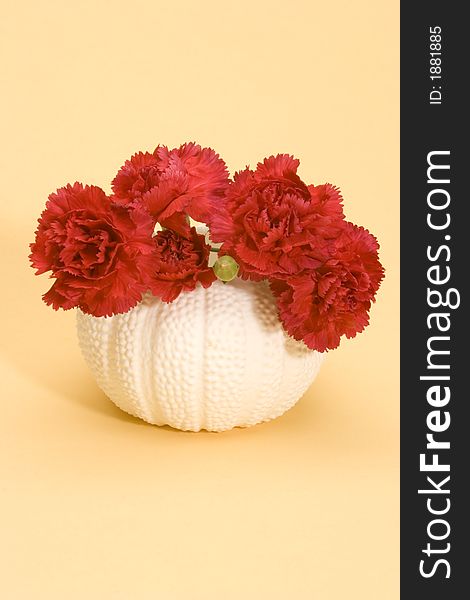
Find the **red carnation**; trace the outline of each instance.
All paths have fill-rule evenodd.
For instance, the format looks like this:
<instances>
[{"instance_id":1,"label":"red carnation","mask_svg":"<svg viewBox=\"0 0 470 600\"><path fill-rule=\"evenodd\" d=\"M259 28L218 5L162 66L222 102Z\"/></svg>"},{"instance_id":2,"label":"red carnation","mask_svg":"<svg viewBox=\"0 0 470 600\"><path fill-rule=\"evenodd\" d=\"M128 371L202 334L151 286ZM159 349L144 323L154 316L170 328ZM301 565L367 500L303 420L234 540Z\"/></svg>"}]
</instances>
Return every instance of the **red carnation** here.
<instances>
[{"instance_id":1,"label":"red carnation","mask_svg":"<svg viewBox=\"0 0 470 600\"><path fill-rule=\"evenodd\" d=\"M158 157L158 153L161 148L159 145L153 153L145 152L146 153L139 152L133 155L121 168L112 183L114 195L113 200L122 205L127 205L140 198L147 192L158 184L160 180L162 172L162 162Z\"/></svg>"},{"instance_id":2,"label":"red carnation","mask_svg":"<svg viewBox=\"0 0 470 600\"><path fill-rule=\"evenodd\" d=\"M154 249L152 240L153 220L143 208L127 208L113 205L102 189L76 183L62 188L50 195L45 210L40 217L35 241L31 246L31 262L39 274L50 271L56 280L52 287L43 297L44 301L55 309L68 309L78 306L85 312L97 316L106 316L127 311L139 302L143 293L149 288L148 279L154 268Z\"/></svg>"},{"instance_id":3,"label":"red carnation","mask_svg":"<svg viewBox=\"0 0 470 600\"><path fill-rule=\"evenodd\" d=\"M206 244L204 235L198 234L194 227L189 228L184 236L168 229L158 232L154 239L156 255L156 267L151 287L151 292L165 302L171 302L177 298L181 292L194 290L199 281L207 289L216 279L213 269L208 266L210 247Z\"/></svg>"},{"instance_id":4,"label":"red carnation","mask_svg":"<svg viewBox=\"0 0 470 600\"><path fill-rule=\"evenodd\" d=\"M369 321L368 312L384 274L383 268L379 261L377 252L379 247L376 239L365 229L345 222L343 230L334 243L330 258L317 268L303 272L285 280L271 280L271 288L276 296L281 320L286 331L297 340L303 340L308 347L321 352L338 347L342 335L351 338L363 330Z\"/></svg>"},{"instance_id":5,"label":"red carnation","mask_svg":"<svg viewBox=\"0 0 470 600\"><path fill-rule=\"evenodd\" d=\"M188 143L172 150L164 146L158 146L153 153L137 153L122 167L113 181L113 191L118 202L124 204L134 203L140 199L157 221L164 226L178 231L183 234L187 232L186 221L186 213L197 221L210 223L213 212L217 210L224 197L228 182L228 172L224 161L211 148L204 148L194 143Z\"/></svg>"},{"instance_id":6,"label":"red carnation","mask_svg":"<svg viewBox=\"0 0 470 600\"><path fill-rule=\"evenodd\" d=\"M305 269L313 269L322 264L328 255L327 247L338 234L343 218L342 199L338 189L328 184L317 186L307 186L296 173L300 162L287 154L268 157L253 170L247 169L236 174L227 192L225 206L213 216L211 227L211 239L216 242L224 242L222 251L233 256L240 265L240 273L244 278L256 279L291 276Z\"/></svg>"}]
</instances>

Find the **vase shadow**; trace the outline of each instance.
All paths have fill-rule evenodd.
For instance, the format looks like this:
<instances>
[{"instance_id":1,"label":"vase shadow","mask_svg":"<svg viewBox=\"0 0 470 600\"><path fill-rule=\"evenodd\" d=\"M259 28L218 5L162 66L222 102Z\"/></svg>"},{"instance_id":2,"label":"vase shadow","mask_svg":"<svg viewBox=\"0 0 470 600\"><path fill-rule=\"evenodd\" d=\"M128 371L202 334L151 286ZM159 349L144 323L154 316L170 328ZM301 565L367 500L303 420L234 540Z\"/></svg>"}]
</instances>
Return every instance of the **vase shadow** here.
<instances>
[{"instance_id":1,"label":"vase shadow","mask_svg":"<svg viewBox=\"0 0 470 600\"><path fill-rule=\"evenodd\" d=\"M122 410L111 401L98 386L91 375L83 373L81 377L73 377L74 373L69 373L69 382L72 389L77 391L73 393L63 393L64 399L79 405L88 411L107 417L138 425L147 425L146 423Z\"/></svg>"},{"instance_id":2,"label":"vase shadow","mask_svg":"<svg viewBox=\"0 0 470 600\"><path fill-rule=\"evenodd\" d=\"M199 432L185 431L179 430L168 425L157 425L149 423L139 418L128 413L117 406L98 386L91 373L85 366L86 371L78 374L75 370L73 374L69 373L68 380L68 385L70 389L77 390L74 393L64 392L62 394L65 400L79 405L88 411L91 411L107 418L115 419L123 422L142 427L153 428L159 431L170 432L174 434L194 434ZM202 430L206 434L215 432L210 432Z\"/></svg>"},{"instance_id":3,"label":"vase shadow","mask_svg":"<svg viewBox=\"0 0 470 600\"><path fill-rule=\"evenodd\" d=\"M151 428L178 433L183 433L169 426L158 426L147 422L135 416L128 413L117 406L99 387L88 368L84 365L83 370L79 369L70 370L64 374L60 381L56 381L54 385L47 385L48 389L52 389L56 392L59 392L64 401L71 402L79 406L85 410L106 418L110 418L137 426Z\"/></svg>"}]
</instances>

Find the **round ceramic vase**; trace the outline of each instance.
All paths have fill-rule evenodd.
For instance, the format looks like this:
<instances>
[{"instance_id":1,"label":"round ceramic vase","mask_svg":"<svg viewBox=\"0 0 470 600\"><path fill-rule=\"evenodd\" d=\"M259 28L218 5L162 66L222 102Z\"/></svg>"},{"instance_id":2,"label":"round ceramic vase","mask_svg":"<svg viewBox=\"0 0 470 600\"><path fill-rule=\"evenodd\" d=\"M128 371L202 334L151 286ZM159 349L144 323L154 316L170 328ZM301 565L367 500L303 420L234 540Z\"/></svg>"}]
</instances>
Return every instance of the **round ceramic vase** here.
<instances>
[{"instance_id":1,"label":"round ceramic vase","mask_svg":"<svg viewBox=\"0 0 470 600\"><path fill-rule=\"evenodd\" d=\"M150 423L190 431L222 431L237 427L246 427L278 417L295 404L314 380L323 359L323 354L311 350L285 333L279 320L274 299L267 283L236 280L226 284L216 281L208 290L198 286L194 291L181 294L174 302L167 304L148 294L141 303L127 313L110 317L94 317L77 310L78 337L84 357L104 393L121 409Z\"/></svg>"}]
</instances>

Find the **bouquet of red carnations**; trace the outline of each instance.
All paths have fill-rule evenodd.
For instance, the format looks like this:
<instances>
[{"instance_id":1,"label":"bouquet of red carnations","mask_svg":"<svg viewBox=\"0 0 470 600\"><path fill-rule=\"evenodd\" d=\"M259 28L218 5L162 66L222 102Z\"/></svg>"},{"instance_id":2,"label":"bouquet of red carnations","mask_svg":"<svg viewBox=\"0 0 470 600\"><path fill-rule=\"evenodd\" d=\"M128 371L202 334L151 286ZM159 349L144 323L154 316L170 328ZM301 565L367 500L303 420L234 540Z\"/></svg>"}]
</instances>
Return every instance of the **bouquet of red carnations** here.
<instances>
[{"instance_id":1,"label":"bouquet of red carnations","mask_svg":"<svg viewBox=\"0 0 470 600\"><path fill-rule=\"evenodd\" d=\"M368 231L345 220L340 191L331 184L306 185L297 174L299 161L286 153L272 156L259 163L255 170L247 168L230 178L224 161L211 149L188 143L172 150L160 145L152 152L136 153L121 167L112 183L112 194L108 195L101 188L77 183L59 189L51 195L40 218L30 258L37 275L50 271L55 282L42 299L55 309L79 307L84 313L104 317L127 312L141 301L144 293L150 292L164 302L171 303L182 293L191 292L199 284L207 288L218 278L226 282L236 277L256 281L267 280L275 298L283 327L290 336L321 352L338 347L341 336L353 337L368 324L370 307L385 273L378 257L378 241ZM200 227L207 225L207 233Z\"/></svg>"}]
</instances>

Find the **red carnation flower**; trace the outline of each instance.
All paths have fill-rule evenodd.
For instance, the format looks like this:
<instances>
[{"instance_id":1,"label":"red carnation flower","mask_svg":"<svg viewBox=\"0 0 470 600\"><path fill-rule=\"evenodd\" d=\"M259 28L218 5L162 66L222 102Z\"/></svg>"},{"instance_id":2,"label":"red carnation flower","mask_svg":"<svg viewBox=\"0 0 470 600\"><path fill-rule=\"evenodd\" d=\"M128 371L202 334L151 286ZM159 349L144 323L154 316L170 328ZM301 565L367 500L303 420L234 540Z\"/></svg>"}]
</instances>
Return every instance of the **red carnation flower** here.
<instances>
[{"instance_id":1,"label":"red carnation flower","mask_svg":"<svg viewBox=\"0 0 470 600\"><path fill-rule=\"evenodd\" d=\"M297 340L303 340L308 347L321 352L338 347L342 335L351 338L363 330L369 321L368 312L383 277L384 271L377 254L379 246L376 239L365 229L345 222L343 230L334 243L330 258L317 268L303 272L285 280L271 280L271 288L276 296L281 320L286 331Z\"/></svg>"},{"instance_id":2,"label":"red carnation flower","mask_svg":"<svg viewBox=\"0 0 470 600\"><path fill-rule=\"evenodd\" d=\"M122 205L128 205L137 199L139 199L147 192L158 184L160 180L162 172L162 162L158 157L158 153L163 147L158 146L153 153L145 152L146 153L139 152L133 155L121 168L112 183L112 188L114 193L113 200Z\"/></svg>"},{"instance_id":3,"label":"red carnation flower","mask_svg":"<svg viewBox=\"0 0 470 600\"><path fill-rule=\"evenodd\" d=\"M217 210L224 197L228 182L228 172L224 161L211 148L204 148L192 142L171 150L164 146L158 146L153 153L137 153L119 171L112 184L114 193L118 202L127 205L140 199L157 221L165 227L172 228L183 234L187 233L186 213L197 221L210 223L213 212Z\"/></svg>"},{"instance_id":4,"label":"red carnation flower","mask_svg":"<svg viewBox=\"0 0 470 600\"><path fill-rule=\"evenodd\" d=\"M139 208L127 208L113 205L102 189L76 183L62 188L50 195L45 210L40 217L35 241L31 246L31 262L39 274L50 271L56 280L52 287L43 297L44 301L55 309L62 308L66 310L78 306L85 312L97 316L103 316L126 312L140 301L142 295L149 287L148 280L154 268L153 221L145 209Z\"/></svg>"},{"instance_id":5,"label":"red carnation flower","mask_svg":"<svg viewBox=\"0 0 470 600\"><path fill-rule=\"evenodd\" d=\"M207 289L216 279L213 269L208 266L210 247L206 244L204 235L198 234L195 228L191 226L188 230L186 235L181 235L174 231L168 229L158 232L154 239L156 254L156 267L151 287L151 292L165 302L171 302L177 298L181 292L194 290L199 281Z\"/></svg>"},{"instance_id":6,"label":"red carnation flower","mask_svg":"<svg viewBox=\"0 0 470 600\"><path fill-rule=\"evenodd\" d=\"M240 265L240 273L243 277L256 280L268 277L287 277L303 270L317 268L328 255L326 250L331 241L337 237L343 218L342 199L338 189L328 184L317 186L307 186L296 173L300 162L287 154L268 157L253 170L247 169L236 174L227 192L225 206L213 216L211 227L211 239L215 242L224 242L222 251L233 256Z\"/></svg>"}]
</instances>

